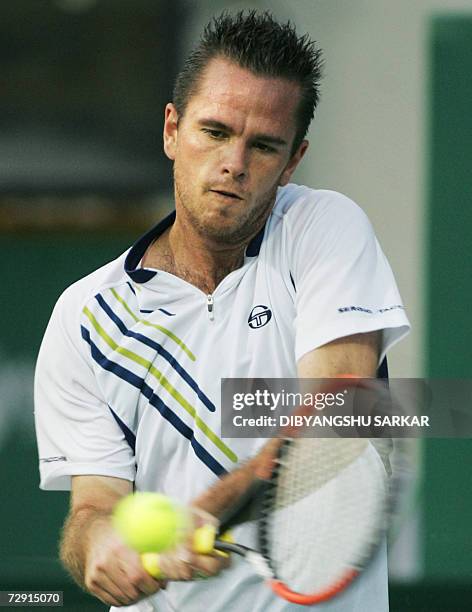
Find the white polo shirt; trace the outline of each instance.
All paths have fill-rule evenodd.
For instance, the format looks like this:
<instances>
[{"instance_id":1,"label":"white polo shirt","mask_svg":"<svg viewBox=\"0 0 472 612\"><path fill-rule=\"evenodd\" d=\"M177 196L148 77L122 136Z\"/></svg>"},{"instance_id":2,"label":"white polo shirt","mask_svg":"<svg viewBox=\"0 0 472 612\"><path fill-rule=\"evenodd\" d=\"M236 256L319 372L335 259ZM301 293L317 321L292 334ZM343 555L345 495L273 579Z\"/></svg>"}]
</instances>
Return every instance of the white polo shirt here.
<instances>
[{"instance_id":1,"label":"white polo shirt","mask_svg":"<svg viewBox=\"0 0 472 612\"><path fill-rule=\"evenodd\" d=\"M159 491L187 503L260 447L264 440L221 438L220 385L221 378L269 377L297 377L296 362L309 351L339 337L382 329L381 361L389 347L406 334L409 326L392 273L363 211L342 194L292 184L278 190L277 201L264 229L248 245L243 266L226 276L210 296L170 273L140 268L145 249L175 220L173 213L144 236L125 254L69 287L56 304L39 353L35 384L35 411L42 489L70 489L70 476L90 474L118 477L134 481L137 490ZM130 608L134 610L222 611L243 610L264 612L299 609L273 597L244 561L235 561L231 569L206 582L171 583L166 592ZM346 594L316 610L378 612L388 609L385 557L381 554L378 561ZM251 544L253 533L251 526L239 528L238 539Z\"/></svg>"}]
</instances>

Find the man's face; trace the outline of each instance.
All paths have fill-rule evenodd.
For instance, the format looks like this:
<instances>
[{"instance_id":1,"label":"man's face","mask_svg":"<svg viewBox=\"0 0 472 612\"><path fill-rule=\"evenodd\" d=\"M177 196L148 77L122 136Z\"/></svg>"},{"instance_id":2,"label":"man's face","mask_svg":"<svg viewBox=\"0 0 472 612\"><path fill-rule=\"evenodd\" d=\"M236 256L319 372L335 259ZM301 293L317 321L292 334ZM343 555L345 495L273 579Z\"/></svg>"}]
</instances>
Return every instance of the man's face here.
<instances>
[{"instance_id":1,"label":"man's face","mask_svg":"<svg viewBox=\"0 0 472 612\"><path fill-rule=\"evenodd\" d=\"M291 151L296 131L295 115L300 95L298 85L284 79L260 77L226 59L214 58L208 65L202 77L197 91L189 100L183 117L179 117L173 104L167 104L164 131L164 148L167 155L174 163L175 196L178 215L184 216L201 235L217 242L234 245L246 242L262 227L274 203L277 187L287 183L308 145L306 140L292 156Z\"/></svg>"}]
</instances>

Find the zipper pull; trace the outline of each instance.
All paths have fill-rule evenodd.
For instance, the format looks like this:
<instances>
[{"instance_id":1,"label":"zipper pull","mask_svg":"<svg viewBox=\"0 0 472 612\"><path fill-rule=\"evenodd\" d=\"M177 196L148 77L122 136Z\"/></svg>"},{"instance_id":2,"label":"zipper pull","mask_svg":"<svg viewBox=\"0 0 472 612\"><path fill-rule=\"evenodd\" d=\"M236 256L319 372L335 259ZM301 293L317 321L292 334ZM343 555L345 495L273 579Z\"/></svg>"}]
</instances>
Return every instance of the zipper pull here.
<instances>
[{"instance_id":1,"label":"zipper pull","mask_svg":"<svg viewBox=\"0 0 472 612\"><path fill-rule=\"evenodd\" d=\"M208 294L207 297L207 307L209 318L211 321L214 320L214 314L213 309L214 305L213 298L211 294Z\"/></svg>"}]
</instances>

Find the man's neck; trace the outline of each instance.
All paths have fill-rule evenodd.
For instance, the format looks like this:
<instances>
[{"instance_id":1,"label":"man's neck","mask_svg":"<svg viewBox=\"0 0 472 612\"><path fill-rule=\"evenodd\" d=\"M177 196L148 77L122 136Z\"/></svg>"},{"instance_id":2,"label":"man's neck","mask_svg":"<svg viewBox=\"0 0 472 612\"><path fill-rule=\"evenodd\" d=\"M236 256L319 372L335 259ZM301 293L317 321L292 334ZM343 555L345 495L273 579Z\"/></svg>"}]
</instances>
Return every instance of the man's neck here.
<instances>
[{"instance_id":1,"label":"man's neck","mask_svg":"<svg viewBox=\"0 0 472 612\"><path fill-rule=\"evenodd\" d=\"M182 227L177 220L173 226L158 238L148 249L143 259L143 266L163 270L181 278L197 287L207 294L211 294L217 286L229 273L243 265L246 245L223 245L202 237L194 229Z\"/></svg>"}]
</instances>

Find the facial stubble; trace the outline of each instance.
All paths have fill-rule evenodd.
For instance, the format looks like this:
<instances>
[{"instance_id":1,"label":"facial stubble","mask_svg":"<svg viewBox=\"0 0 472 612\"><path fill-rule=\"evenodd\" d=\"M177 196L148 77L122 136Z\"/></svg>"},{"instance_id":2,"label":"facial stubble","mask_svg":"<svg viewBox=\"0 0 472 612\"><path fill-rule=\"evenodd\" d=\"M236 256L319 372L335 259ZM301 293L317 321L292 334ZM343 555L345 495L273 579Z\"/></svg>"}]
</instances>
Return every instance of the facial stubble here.
<instances>
[{"instance_id":1,"label":"facial stubble","mask_svg":"<svg viewBox=\"0 0 472 612\"><path fill-rule=\"evenodd\" d=\"M199 212L194 205L193 198L186 187L188 181L184 172L180 170L179 163L174 163L174 174L175 196L177 202L185 209L185 213L189 219L192 226L201 236L221 245L231 246L246 245L259 231L264 225L273 207L277 195L278 182L273 185L270 190L259 196L255 206L243 208L239 217L234 219L232 224L218 226L204 221L204 217ZM204 194L208 192L210 186L205 186L200 197L204 199Z\"/></svg>"}]
</instances>

